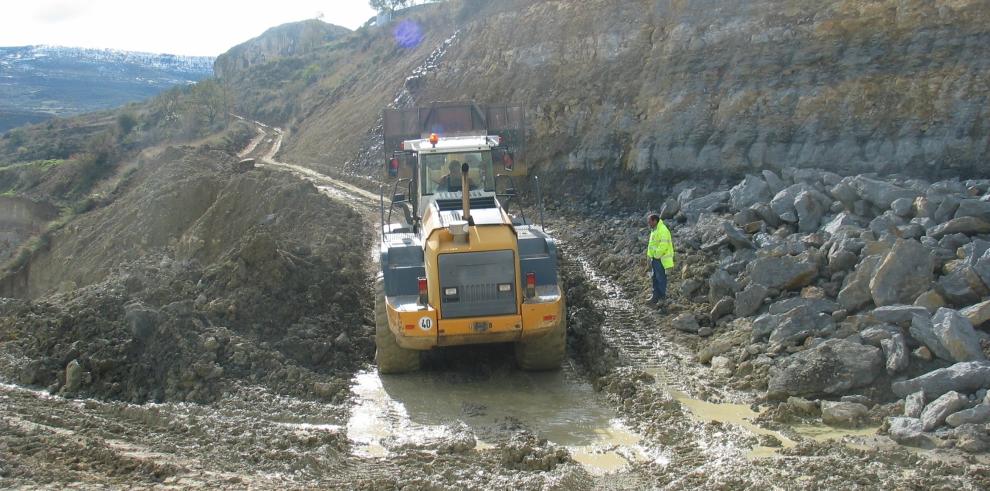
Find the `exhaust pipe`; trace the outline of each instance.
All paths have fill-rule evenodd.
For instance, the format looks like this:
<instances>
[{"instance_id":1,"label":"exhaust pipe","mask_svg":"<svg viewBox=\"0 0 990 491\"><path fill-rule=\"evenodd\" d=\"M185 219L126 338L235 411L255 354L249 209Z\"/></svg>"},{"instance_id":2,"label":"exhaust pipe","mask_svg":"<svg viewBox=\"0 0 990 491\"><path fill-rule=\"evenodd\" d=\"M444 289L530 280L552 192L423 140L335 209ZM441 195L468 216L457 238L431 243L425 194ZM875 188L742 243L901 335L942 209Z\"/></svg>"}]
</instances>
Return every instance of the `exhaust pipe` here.
<instances>
[{"instance_id":1,"label":"exhaust pipe","mask_svg":"<svg viewBox=\"0 0 990 491\"><path fill-rule=\"evenodd\" d=\"M461 177L462 205L463 211L462 209L463 220L467 221L470 226L474 225L473 219L471 218L470 211L469 181L468 176L469 166L466 162L461 165Z\"/></svg>"}]
</instances>

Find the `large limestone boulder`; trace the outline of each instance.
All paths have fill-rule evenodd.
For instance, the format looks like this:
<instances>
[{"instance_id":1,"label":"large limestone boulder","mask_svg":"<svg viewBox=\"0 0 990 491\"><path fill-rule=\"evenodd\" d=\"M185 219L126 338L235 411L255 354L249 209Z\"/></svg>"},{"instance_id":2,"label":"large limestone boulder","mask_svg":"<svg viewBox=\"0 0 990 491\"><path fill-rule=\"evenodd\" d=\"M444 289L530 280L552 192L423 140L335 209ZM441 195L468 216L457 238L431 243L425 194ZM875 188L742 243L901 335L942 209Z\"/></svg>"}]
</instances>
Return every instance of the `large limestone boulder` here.
<instances>
[{"instance_id":1,"label":"large limestone boulder","mask_svg":"<svg viewBox=\"0 0 990 491\"><path fill-rule=\"evenodd\" d=\"M933 400L948 392L953 391L964 393L973 393L980 389L990 388L990 362L982 361L975 362L961 362L945 368L938 369L912 379L892 383L892 390L898 397L904 397L919 390L923 391L927 400Z\"/></svg>"},{"instance_id":2,"label":"large limestone boulder","mask_svg":"<svg viewBox=\"0 0 990 491\"><path fill-rule=\"evenodd\" d=\"M958 427L967 424L985 424L990 423L990 405L986 404L980 404L971 408L958 411L946 417L945 422L952 427Z\"/></svg>"},{"instance_id":3,"label":"large limestone boulder","mask_svg":"<svg viewBox=\"0 0 990 491\"><path fill-rule=\"evenodd\" d=\"M816 190L812 189L796 194L794 206L798 217L798 223L799 231L803 233L809 233L817 231L821 223L823 216L829 211L829 207L832 201L822 193Z\"/></svg>"},{"instance_id":4,"label":"large limestone boulder","mask_svg":"<svg viewBox=\"0 0 990 491\"><path fill-rule=\"evenodd\" d=\"M867 416L870 410L864 405L859 403L853 402L822 401L821 406L822 418L824 423L831 426L852 427L859 425Z\"/></svg>"},{"instance_id":5,"label":"large limestone boulder","mask_svg":"<svg viewBox=\"0 0 990 491\"><path fill-rule=\"evenodd\" d=\"M900 198L908 198L912 200L916 198L920 193L912 190L901 188L885 181L870 178L863 176L856 176L848 181L848 185L857 192L860 198L872 204L881 210L886 210L891 208L891 204L896 200Z\"/></svg>"},{"instance_id":6,"label":"large limestone boulder","mask_svg":"<svg viewBox=\"0 0 990 491\"><path fill-rule=\"evenodd\" d=\"M923 430L929 431L943 425L947 417L965 407L967 403L967 398L958 392L954 391L949 391L927 405L920 416Z\"/></svg>"},{"instance_id":7,"label":"large limestone boulder","mask_svg":"<svg viewBox=\"0 0 990 491\"><path fill-rule=\"evenodd\" d=\"M934 266L934 260L927 248L917 241L898 239L894 246L877 269L876 274L870 282L870 290L873 301L878 306L911 303L922 293L928 290L931 282Z\"/></svg>"},{"instance_id":8,"label":"large limestone boulder","mask_svg":"<svg viewBox=\"0 0 990 491\"><path fill-rule=\"evenodd\" d=\"M821 343L815 347L775 361L770 371L767 395L772 398L783 398L789 396L829 396L842 394L851 389L868 385L873 382L883 369L883 362L879 349L863 345L844 339L832 339Z\"/></svg>"},{"instance_id":9,"label":"large limestone boulder","mask_svg":"<svg viewBox=\"0 0 990 491\"><path fill-rule=\"evenodd\" d=\"M988 300L962 309L959 313L968 320L974 326L978 326L990 320L990 300Z\"/></svg>"},{"instance_id":10,"label":"large limestone boulder","mask_svg":"<svg viewBox=\"0 0 990 491\"><path fill-rule=\"evenodd\" d=\"M970 321L954 310L941 307L932 318L933 332L938 341L948 354L949 360L958 362L971 361L981 361L986 359L981 349L979 339Z\"/></svg>"},{"instance_id":11,"label":"large limestone boulder","mask_svg":"<svg viewBox=\"0 0 990 491\"><path fill-rule=\"evenodd\" d=\"M762 285L768 288L782 290L792 290L811 284L818 273L818 264L807 253L799 256L762 257L750 263L747 268L751 282Z\"/></svg>"},{"instance_id":12,"label":"large limestone boulder","mask_svg":"<svg viewBox=\"0 0 990 491\"><path fill-rule=\"evenodd\" d=\"M934 440L924 432L923 425L920 419L908 417L894 417L889 419L889 428L888 433L891 439L902 445L924 448L933 448L935 444Z\"/></svg>"},{"instance_id":13,"label":"large limestone boulder","mask_svg":"<svg viewBox=\"0 0 990 491\"><path fill-rule=\"evenodd\" d=\"M974 235L990 233L990 223L982 219L970 216L967 216L959 218L955 218L937 226L927 234L936 239L940 239L945 236L960 233L967 235Z\"/></svg>"},{"instance_id":14,"label":"large limestone boulder","mask_svg":"<svg viewBox=\"0 0 990 491\"><path fill-rule=\"evenodd\" d=\"M734 305L734 315L737 317L747 317L756 313L761 307L770 289L762 285L750 283L743 291L736 294Z\"/></svg>"},{"instance_id":15,"label":"large limestone boulder","mask_svg":"<svg viewBox=\"0 0 990 491\"><path fill-rule=\"evenodd\" d=\"M761 178L751 175L746 175L743 181L729 190L729 203L733 210L742 210L760 202L766 202L770 200L772 196L770 186Z\"/></svg>"},{"instance_id":16,"label":"large limestone boulder","mask_svg":"<svg viewBox=\"0 0 990 491\"><path fill-rule=\"evenodd\" d=\"M883 256L877 255L869 255L862 260L857 266L853 273L846 277L843 287L840 291L837 300L842 307L849 312L855 312L869 305L873 300L870 288L871 281L880 265L883 260Z\"/></svg>"}]
</instances>

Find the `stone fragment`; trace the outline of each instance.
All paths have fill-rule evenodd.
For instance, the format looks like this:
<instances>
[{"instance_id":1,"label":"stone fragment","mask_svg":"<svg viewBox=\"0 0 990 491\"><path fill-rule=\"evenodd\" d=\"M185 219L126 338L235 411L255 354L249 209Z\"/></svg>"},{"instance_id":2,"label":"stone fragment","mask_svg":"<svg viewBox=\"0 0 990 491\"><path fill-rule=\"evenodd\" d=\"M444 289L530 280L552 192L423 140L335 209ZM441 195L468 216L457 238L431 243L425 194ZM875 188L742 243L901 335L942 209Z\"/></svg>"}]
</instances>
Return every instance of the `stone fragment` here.
<instances>
[{"instance_id":1,"label":"stone fragment","mask_svg":"<svg viewBox=\"0 0 990 491\"><path fill-rule=\"evenodd\" d=\"M921 420L917 418L901 417L894 417L889 419L889 428L888 433L891 439L899 444L904 445L922 448L934 448L935 444L934 440L924 432Z\"/></svg>"},{"instance_id":2,"label":"stone fragment","mask_svg":"<svg viewBox=\"0 0 990 491\"><path fill-rule=\"evenodd\" d=\"M760 308L769 291L767 287L759 284L751 283L743 291L736 294L734 304L734 315L737 317L747 317L756 313Z\"/></svg>"},{"instance_id":3,"label":"stone fragment","mask_svg":"<svg viewBox=\"0 0 990 491\"><path fill-rule=\"evenodd\" d=\"M831 316L815 311L808 307L802 306L776 316L776 325L769 337L769 341L773 344L789 345L802 343L808 336L816 336L833 327Z\"/></svg>"},{"instance_id":4,"label":"stone fragment","mask_svg":"<svg viewBox=\"0 0 990 491\"><path fill-rule=\"evenodd\" d=\"M733 210L742 210L750 206L759 202L768 202L771 198L770 186L761 178L751 175L746 175L743 181L729 190L729 202Z\"/></svg>"},{"instance_id":5,"label":"stone fragment","mask_svg":"<svg viewBox=\"0 0 990 491\"><path fill-rule=\"evenodd\" d=\"M934 330L934 325L931 319L926 315L917 315L912 318L912 322L909 328L909 332L911 337L930 350L933 355L942 359L949 360L951 355L948 351L941 343Z\"/></svg>"},{"instance_id":6,"label":"stone fragment","mask_svg":"<svg viewBox=\"0 0 990 491\"><path fill-rule=\"evenodd\" d=\"M697 320L692 314L685 313L677 316L671 322L672 327L678 330L691 333L698 333L700 326Z\"/></svg>"},{"instance_id":7,"label":"stone fragment","mask_svg":"<svg viewBox=\"0 0 990 491\"><path fill-rule=\"evenodd\" d=\"M896 199L891 204L891 210L898 216L906 218L910 218L912 214L914 200L910 198L905 197Z\"/></svg>"},{"instance_id":8,"label":"stone fragment","mask_svg":"<svg viewBox=\"0 0 990 491\"><path fill-rule=\"evenodd\" d=\"M762 173L763 178L769 187L769 191L773 194L777 193L785 188L785 184L777 175L777 174L770 170L763 170Z\"/></svg>"},{"instance_id":9,"label":"stone fragment","mask_svg":"<svg viewBox=\"0 0 990 491\"><path fill-rule=\"evenodd\" d=\"M928 290L917 297L913 304L917 306L923 307L929 310L929 312L935 312L937 309L946 305L945 301L937 291L933 290Z\"/></svg>"},{"instance_id":10,"label":"stone fragment","mask_svg":"<svg viewBox=\"0 0 990 491\"><path fill-rule=\"evenodd\" d=\"M909 364L908 347L905 339L903 335L898 333L888 339L881 340L881 347L886 359L885 367L888 375L894 375L906 369Z\"/></svg>"},{"instance_id":11,"label":"stone fragment","mask_svg":"<svg viewBox=\"0 0 990 491\"><path fill-rule=\"evenodd\" d=\"M798 289L811 283L818 274L818 264L805 253L800 256L762 257L750 263L747 269L750 277L751 282L762 285L768 288L782 290L789 290Z\"/></svg>"},{"instance_id":12,"label":"stone fragment","mask_svg":"<svg viewBox=\"0 0 990 491\"><path fill-rule=\"evenodd\" d=\"M969 321L974 326L979 326L990 320L990 300L989 300L961 309L959 313Z\"/></svg>"},{"instance_id":13,"label":"stone fragment","mask_svg":"<svg viewBox=\"0 0 990 491\"><path fill-rule=\"evenodd\" d=\"M882 210L890 209L893 202L900 198L908 198L912 200L919 195L917 192L899 187L884 181L870 178L863 176L856 176L847 182L862 199L872 204Z\"/></svg>"},{"instance_id":14,"label":"stone fragment","mask_svg":"<svg viewBox=\"0 0 990 491\"><path fill-rule=\"evenodd\" d=\"M927 234L934 238L939 239L947 235L961 233L969 236L990 233L990 222L971 216L965 216L967 217L955 218L939 225L934 228Z\"/></svg>"},{"instance_id":15,"label":"stone fragment","mask_svg":"<svg viewBox=\"0 0 990 491\"><path fill-rule=\"evenodd\" d=\"M708 280L709 288L709 298L713 303L729 296L734 296L736 292L740 290L738 283L728 272L723 269L717 269Z\"/></svg>"},{"instance_id":16,"label":"stone fragment","mask_svg":"<svg viewBox=\"0 0 990 491\"><path fill-rule=\"evenodd\" d=\"M959 204L954 216L955 218L972 217L980 219L985 221L990 222L990 202L973 199L964 199L959 201Z\"/></svg>"},{"instance_id":17,"label":"stone fragment","mask_svg":"<svg viewBox=\"0 0 990 491\"><path fill-rule=\"evenodd\" d=\"M68 363L65 370L65 383L62 390L69 393L77 391L83 383L83 370L78 360L74 359Z\"/></svg>"},{"instance_id":18,"label":"stone fragment","mask_svg":"<svg viewBox=\"0 0 990 491\"><path fill-rule=\"evenodd\" d=\"M983 424L990 423L990 405L984 404L979 404L971 408L965 409L953 413L946 417L945 421L949 426L956 427L966 424Z\"/></svg>"},{"instance_id":19,"label":"stone fragment","mask_svg":"<svg viewBox=\"0 0 990 491\"><path fill-rule=\"evenodd\" d=\"M923 391L918 391L908 395L905 399L905 403L904 416L914 418L919 418L926 404L925 396Z\"/></svg>"},{"instance_id":20,"label":"stone fragment","mask_svg":"<svg viewBox=\"0 0 990 491\"><path fill-rule=\"evenodd\" d=\"M990 362L960 362L945 368L937 369L928 373L912 379L892 383L892 390L899 398L920 390L924 391L926 399L931 400L951 391L955 391L963 393L972 393L980 389L990 388Z\"/></svg>"},{"instance_id":21,"label":"stone fragment","mask_svg":"<svg viewBox=\"0 0 990 491\"><path fill-rule=\"evenodd\" d=\"M869 413L868 407L862 404L854 402L846 402L822 401L821 406L822 417L825 424L832 426L850 427L859 426Z\"/></svg>"},{"instance_id":22,"label":"stone fragment","mask_svg":"<svg viewBox=\"0 0 990 491\"><path fill-rule=\"evenodd\" d=\"M955 447L969 453L983 453L990 449L990 433L988 433L986 425L968 424L964 424L953 430L953 436L956 441Z\"/></svg>"},{"instance_id":23,"label":"stone fragment","mask_svg":"<svg viewBox=\"0 0 990 491\"><path fill-rule=\"evenodd\" d=\"M863 308L868 305L873 301L870 289L870 282L884 257L877 255L864 257L857 266L853 273L847 276L837 298L839 304L845 309L850 312L855 312Z\"/></svg>"},{"instance_id":24,"label":"stone fragment","mask_svg":"<svg viewBox=\"0 0 990 491\"><path fill-rule=\"evenodd\" d=\"M838 304L830 300L823 298L813 298L795 297L777 301L770 305L769 309L769 313L774 314L783 314L796 308L801 307L805 307L815 312L830 314L841 308Z\"/></svg>"},{"instance_id":25,"label":"stone fragment","mask_svg":"<svg viewBox=\"0 0 990 491\"><path fill-rule=\"evenodd\" d=\"M922 293L928 290L930 285L934 266L934 261L927 248L922 245L917 241L898 239L894 246L877 269L876 274L870 282L870 290L874 303L878 306L901 304L912 302Z\"/></svg>"},{"instance_id":26,"label":"stone fragment","mask_svg":"<svg viewBox=\"0 0 990 491\"><path fill-rule=\"evenodd\" d=\"M714 321L732 313L734 309L734 300L730 296L719 301L715 304L710 312L710 318Z\"/></svg>"},{"instance_id":27,"label":"stone fragment","mask_svg":"<svg viewBox=\"0 0 990 491\"><path fill-rule=\"evenodd\" d=\"M798 226L799 232L808 233L817 231L821 223L822 218L829 208L831 201L829 198L817 190L812 189L798 193L795 198L794 206L798 216Z\"/></svg>"},{"instance_id":28,"label":"stone fragment","mask_svg":"<svg viewBox=\"0 0 990 491\"><path fill-rule=\"evenodd\" d=\"M929 311L923 307L908 305L889 305L874 309L870 314L875 319L879 321L904 327L910 326L914 315L929 316Z\"/></svg>"},{"instance_id":29,"label":"stone fragment","mask_svg":"<svg viewBox=\"0 0 990 491\"><path fill-rule=\"evenodd\" d=\"M814 347L784 358L778 358L770 370L767 394L770 398L781 398L792 395L801 396L820 396L838 395L854 388L865 386L873 382L882 370L883 364L879 349L863 345L844 339L830 339Z\"/></svg>"},{"instance_id":30,"label":"stone fragment","mask_svg":"<svg viewBox=\"0 0 990 491\"><path fill-rule=\"evenodd\" d=\"M680 212L684 214L690 223L696 223L701 213L712 213L718 210L725 208L726 202L729 198L729 194L726 190L725 192L718 192L707 195L682 203Z\"/></svg>"},{"instance_id":31,"label":"stone fragment","mask_svg":"<svg viewBox=\"0 0 990 491\"><path fill-rule=\"evenodd\" d=\"M787 403L795 413L807 416L817 416L820 412L818 404L814 401L798 397L791 396L787 398Z\"/></svg>"},{"instance_id":32,"label":"stone fragment","mask_svg":"<svg viewBox=\"0 0 990 491\"><path fill-rule=\"evenodd\" d=\"M920 417L924 431L930 431L943 425L947 417L965 407L967 403L967 398L958 392L954 391L949 391L928 404L923 411Z\"/></svg>"},{"instance_id":33,"label":"stone fragment","mask_svg":"<svg viewBox=\"0 0 990 491\"><path fill-rule=\"evenodd\" d=\"M941 307L932 318L933 326L933 332L939 343L948 353L948 360L957 362L974 361L981 361L986 359L981 349L979 339L972 325L967 318L963 317L957 311Z\"/></svg>"},{"instance_id":34,"label":"stone fragment","mask_svg":"<svg viewBox=\"0 0 990 491\"><path fill-rule=\"evenodd\" d=\"M734 250L753 249L756 247L751 240L740 230L727 221L722 223L722 228L726 238Z\"/></svg>"}]
</instances>

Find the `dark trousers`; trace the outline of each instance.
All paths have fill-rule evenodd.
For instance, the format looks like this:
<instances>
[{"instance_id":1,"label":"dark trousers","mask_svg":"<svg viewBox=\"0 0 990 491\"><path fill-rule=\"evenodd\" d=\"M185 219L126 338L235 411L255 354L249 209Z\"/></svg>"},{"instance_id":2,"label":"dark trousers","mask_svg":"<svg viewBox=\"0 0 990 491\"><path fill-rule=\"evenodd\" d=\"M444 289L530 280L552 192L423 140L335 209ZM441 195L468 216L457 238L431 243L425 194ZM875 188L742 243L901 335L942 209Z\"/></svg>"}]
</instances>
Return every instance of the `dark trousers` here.
<instances>
[{"instance_id":1,"label":"dark trousers","mask_svg":"<svg viewBox=\"0 0 990 491\"><path fill-rule=\"evenodd\" d=\"M653 273L652 280L653 296L659 299L665 299L667 290L667 279L665 271L660 260L656 259L651 259L651 265Z\"/></svg>"}]
</instances>

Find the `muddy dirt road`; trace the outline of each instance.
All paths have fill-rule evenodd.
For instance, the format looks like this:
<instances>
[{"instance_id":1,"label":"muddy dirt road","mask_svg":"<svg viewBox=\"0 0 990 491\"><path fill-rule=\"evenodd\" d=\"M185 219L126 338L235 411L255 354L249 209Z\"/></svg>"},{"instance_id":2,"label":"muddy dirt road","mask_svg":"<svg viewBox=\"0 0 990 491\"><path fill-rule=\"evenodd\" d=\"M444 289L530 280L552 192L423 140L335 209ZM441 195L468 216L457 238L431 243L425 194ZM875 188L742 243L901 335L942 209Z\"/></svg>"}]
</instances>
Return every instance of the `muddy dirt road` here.
<instances>
[{"instance_id":1,"label":"muddy dirt road","mask_svg":"<svg viewBox=\"0 0 990 491\"><path fill-rule=\"evenodd\" d=\"M599 271L581 251L581 230L548 228L562 241L562 273L569 300L569 358L560 372L529 373L516 370L510 350L500 346L453 349L431 355L420 373L400 376L379 376L371 360L351 377L348 399L328 402L295 397L244 381L215 402L142 404L68 399L5 382L0 389L0 487L86 487L426 489L606 489L929 488L984 489L990 485L990 469L978 459L938 458L892 445L873 428L851 431L797 425L763 428L756 423L759 415L749 407L754 395L715 386L707 368L695 362L693 353L656 329L666 319ZM379 195L307 168L274 160L283 135L280 130L259 125L259 136L241 156L256 158L259 166L287 172L313 183L327 198L348 203L366 219L353 227L377 227Z\"/></svg>"}]
</instances>

